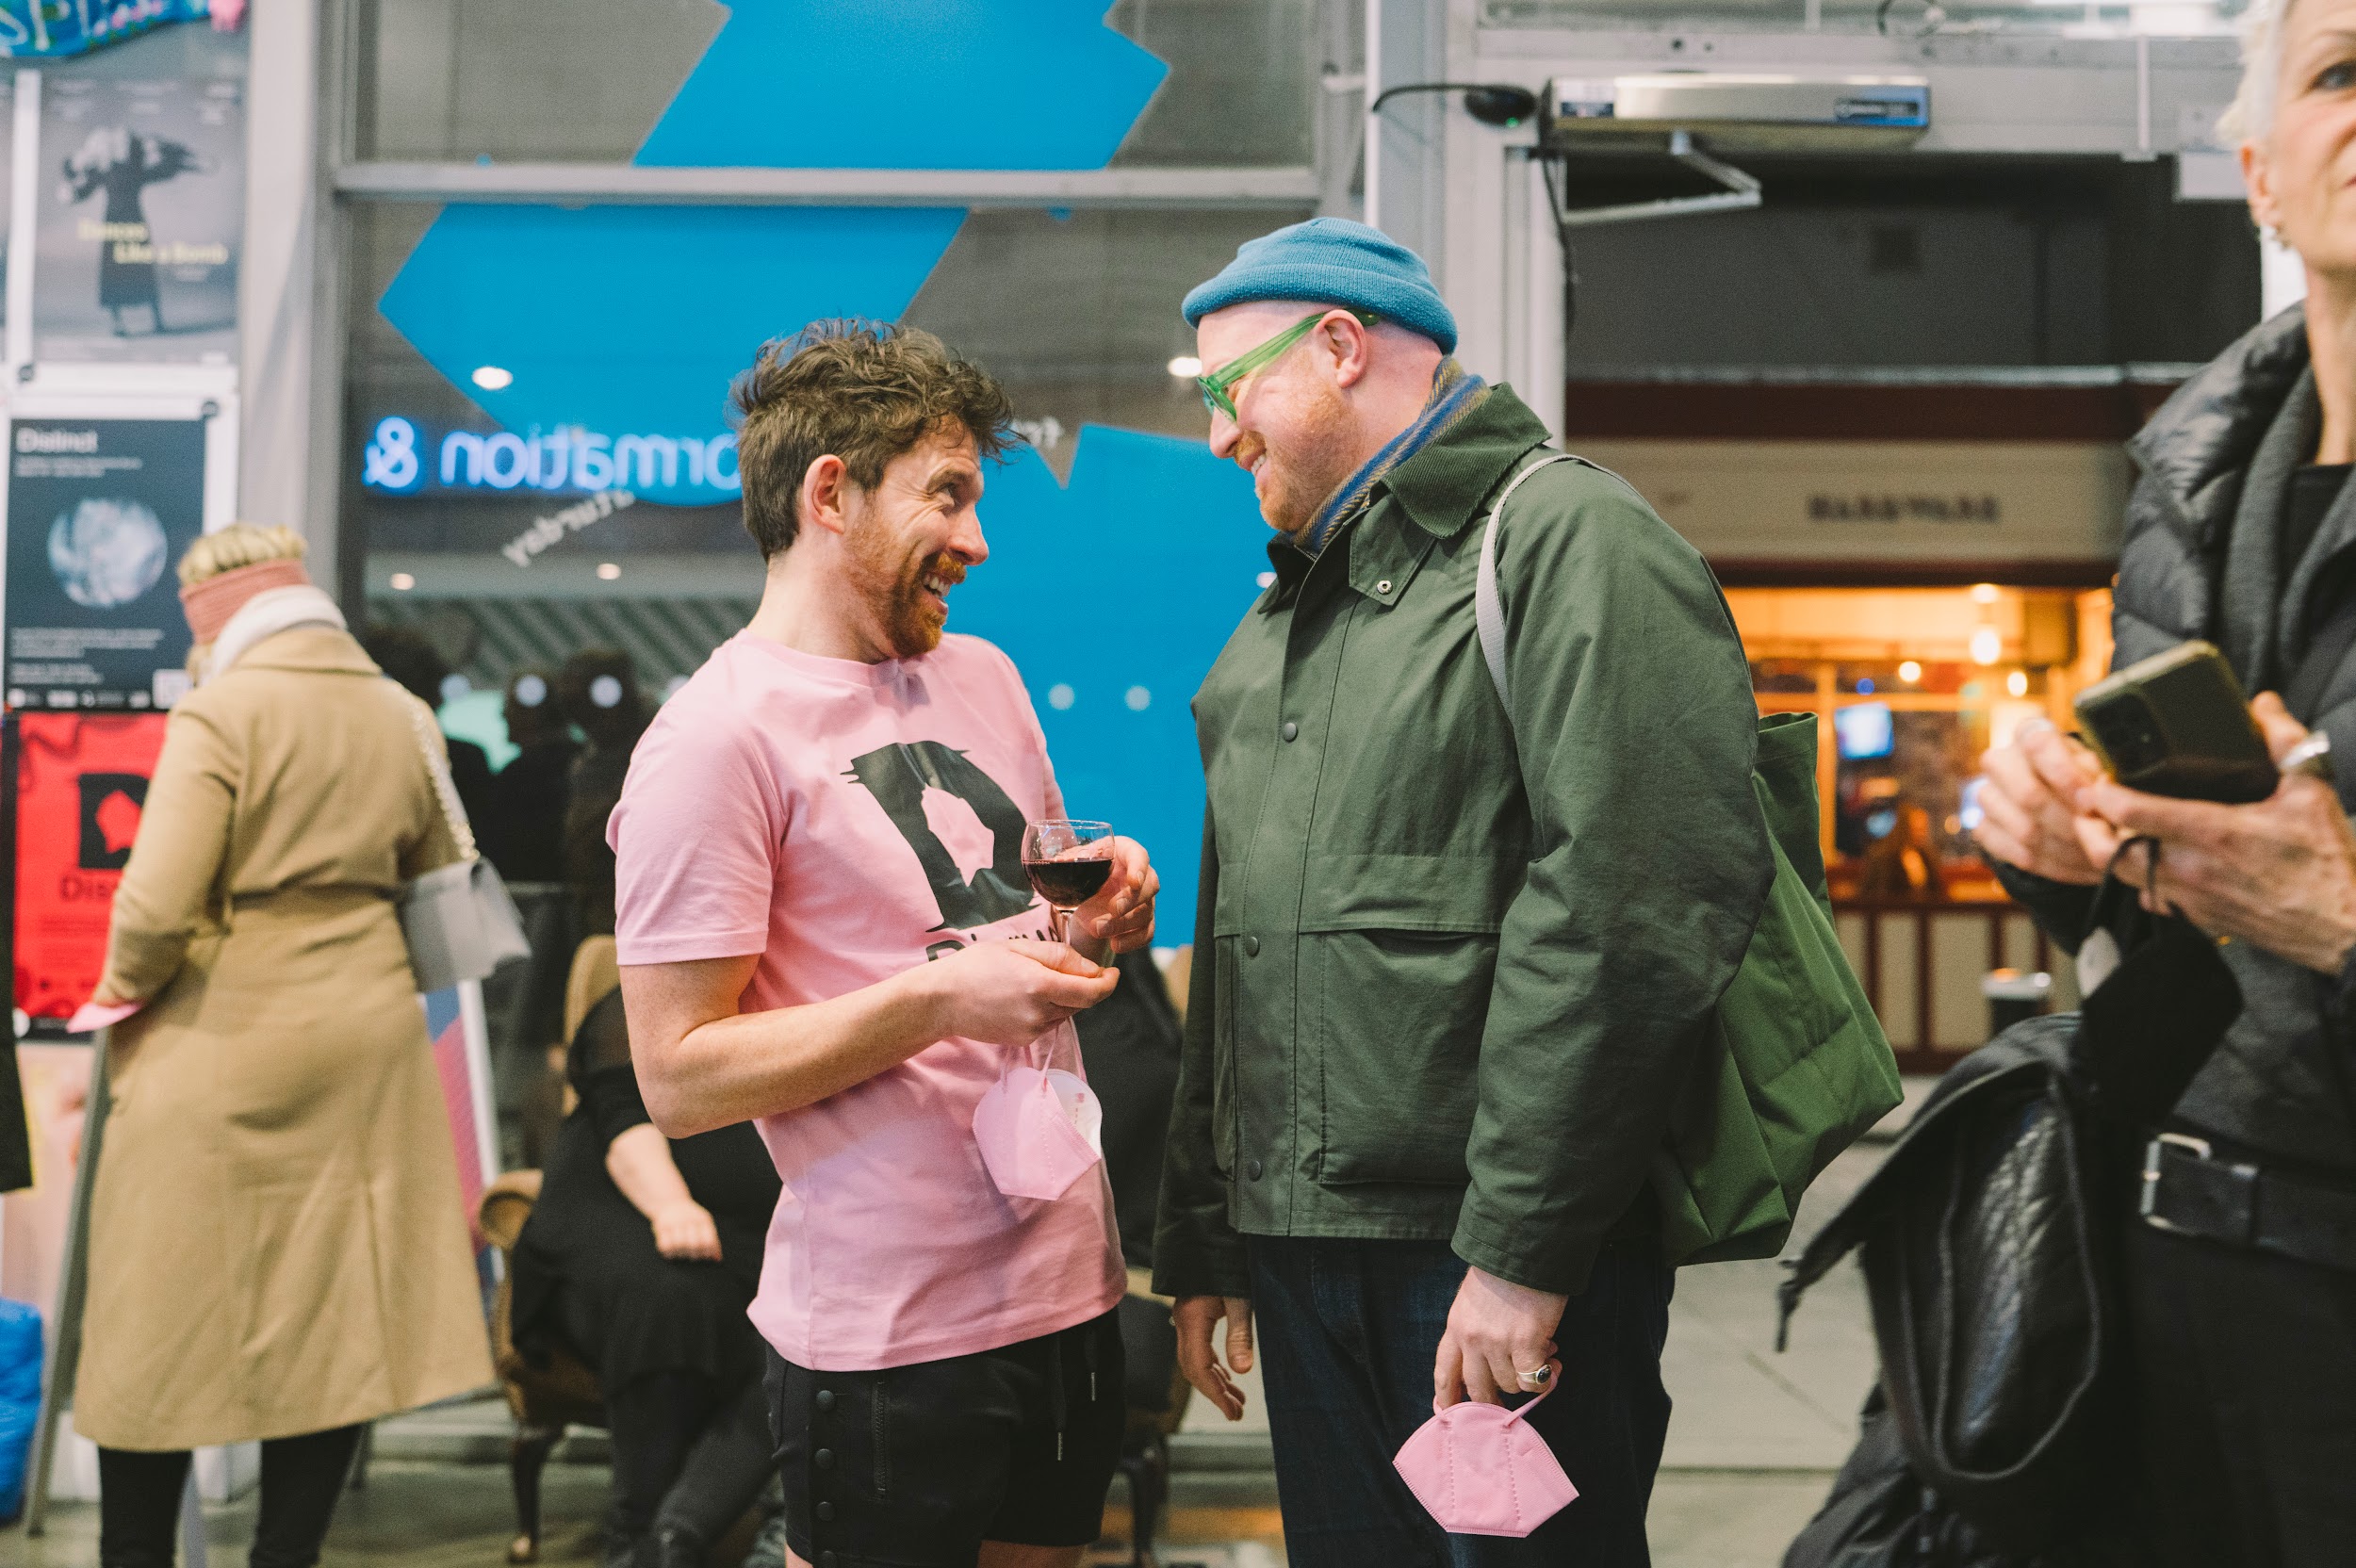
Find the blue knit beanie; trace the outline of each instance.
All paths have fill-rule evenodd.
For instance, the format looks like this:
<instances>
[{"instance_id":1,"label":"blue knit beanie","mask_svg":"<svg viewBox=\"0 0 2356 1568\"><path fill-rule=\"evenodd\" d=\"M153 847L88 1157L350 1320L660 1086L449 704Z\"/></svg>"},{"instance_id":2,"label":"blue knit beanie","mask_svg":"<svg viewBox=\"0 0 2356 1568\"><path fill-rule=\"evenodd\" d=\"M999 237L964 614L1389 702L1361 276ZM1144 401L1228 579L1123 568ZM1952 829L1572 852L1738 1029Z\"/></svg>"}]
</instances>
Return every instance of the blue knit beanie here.
<instances>
[{"instance_id":1,"label":"blue knit beanie","mask_svg":"<svg viewBox=\"0 0 2356 1568\"><path fill-rule=\"evenodd\" d=\"M1436 340L1444 353L1453 353L1458 338L1456 320L1434 287L1423 258L1372 227L1343 219L1319 216L1243 243L1227 268L1186 295L1181 311L1190 328L1209 313L1240 303L1270 300L1293 300L1364 310Z\"/></svg>"}]
</instances>

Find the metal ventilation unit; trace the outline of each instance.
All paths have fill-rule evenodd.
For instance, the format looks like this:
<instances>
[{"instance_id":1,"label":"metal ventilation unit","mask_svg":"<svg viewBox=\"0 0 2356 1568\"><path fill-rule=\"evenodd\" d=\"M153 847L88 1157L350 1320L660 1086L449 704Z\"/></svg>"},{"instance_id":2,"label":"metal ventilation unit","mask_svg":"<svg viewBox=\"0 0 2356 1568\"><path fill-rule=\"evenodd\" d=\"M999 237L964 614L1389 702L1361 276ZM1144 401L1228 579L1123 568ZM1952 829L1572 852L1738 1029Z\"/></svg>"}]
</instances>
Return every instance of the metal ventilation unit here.
<instances>
[{"instance_id":1,"label":"metal ventilation unit","mask_svg":"<svg viewBox=\"0 0 2356 1568\"><path fill-rule=\"evenodd\" d=\"M1756 207L1762 201L1759 181L1713 154L1868 153L1903 151L1922 137L1930 125L1929 85L1916 76L1764 74L1692 72L1551 79L1540 106L1539 155L1545 159L1559 229ZM1567 159L1576 154L1661 151L1724 188L1722 193L1591 207L1569 206Z\"/></svg>"},{"instance_id":2,"label":"metal ventilation unit","mask_svg":"<svg viewBox=\"0 0 2356 1568\"><path fill-rule=\"evenodd\" d=\"M1592 79L1560 77L1550 80L1541 106L1541 144L1552 151L1597 151L1615 145L1660 144L1680 130L1717 153L1825 153L1903 151L1923 136L1930 124L1930 85L1920 76L1767 74L1693 72L1635 74Z\"/></svg>"}]
</instances>

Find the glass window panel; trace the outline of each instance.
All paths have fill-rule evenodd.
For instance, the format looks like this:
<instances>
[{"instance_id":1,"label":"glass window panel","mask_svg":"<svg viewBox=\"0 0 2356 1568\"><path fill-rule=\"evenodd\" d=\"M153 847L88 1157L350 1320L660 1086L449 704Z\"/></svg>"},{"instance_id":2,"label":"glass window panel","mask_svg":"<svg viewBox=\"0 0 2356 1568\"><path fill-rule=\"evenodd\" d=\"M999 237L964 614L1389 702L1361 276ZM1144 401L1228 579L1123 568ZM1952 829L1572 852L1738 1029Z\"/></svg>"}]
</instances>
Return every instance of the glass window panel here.
<instances>
[{"instance_id":1,"label":"glass window panel","mask_svg":"<svg viewBox=\"0 0 2356 1568\"><path fill-rule=\"evenodd\" d=\"M1193 379L1170 372L1172 358L1193 352L1193 335L1178 313L1185 292L1223 268L1242 241L1311 215L1305 211L1201 211L1080 210L1062 216L1016 210L973 212L908 312L908 320L936 333L986 366L1006 385L1023 418L1043 422L1042 452L1060 472L1069 465L1073 436L1088 422L1202 439L1208 422Z\"/></svg>"},{"instance_id":2,"label":"glass window panel","mask_svg":"<svg viewBox=\"0 0 2356 1568\"><path fill-rule=\"evenodd\" d=\"M1313 71L1309 52L1314 8L1310 0L1121 0L1108 13L1108 24L1170 65L1170 75L1123 144L1115 164L1302 166L1311 161Z\"/></svg>"},{"instance_id":3,"label":"glass window panel","mask_svg":"<svg viewBox=\"0 0 2356 1568\"><path fill-rule=\"evenodd\" d=\"M1960 822L1965 786L1974 777L1987 733L1985 713L1896 710L1871 701L1844 706L1836 718L1841 747L1835 790L1834 848L1843 861L1841 880L1854 886L1854 896L1888 899L1938 899L1954 893L1955 862L1969 860L1975 853ZM1872 723L1851 722L1863 715Z\"/></svg>"},{"instance_id":4,"label":"glass window panel","mask_svg":"<svg viewBox=\"0 0 2356 1568\"><path fill-rule=\"evenodd\" d=\"M359 155L373 159L628 161L728 16L716 0L360 0ZM1299 165L1311 158L1312 0L1119 0L1106 24L1159 57L1170 70L1113 161L1154 165Z\"/></svg>"},{"instance_id":5,"label":"glass window panel","mask_svg":"<svg viewBox=\"0 0 2356 1568\"><path fill-rule=\"evenodd\" d=\"M715 0L362 0L357 129L359 156L391 160L534 160L628 161L728 17Z\"/></svg>"},{"instance_id":6,"label":"glass window panel","mask_svg":"<svg viewBox=\"0 0 2356 1568\"><path fill-rule=\"evenodd\" d=\"M478 689L499 684L523 666L549 663L594 636L629 650L650 692L689 672L750 612L761 576L736 504L671 508L642 500L564 534L519 566L500 551L541 520L580 501L577 493L427 487L427 494L393 495L365 483L367 446L386 418L406 421L420 458L432 465L446 432L495 433L498 427L418 355L375 307L439 209L428 204L361 203L352 209L352 305L348 341L344 502L360 552L370 616L420 623ZM1305 210L1078 211L1060 217L1032 210L973 212L906 315L997 373L1049 466L1068 475L1082 426L1092 423L1202 440L1208 423L1191 376L1172 376L1169 362L1193 347L1178 310L1185 292L1224 265L1241 241L1308 215Z\"/></svg>"}]
</instances>

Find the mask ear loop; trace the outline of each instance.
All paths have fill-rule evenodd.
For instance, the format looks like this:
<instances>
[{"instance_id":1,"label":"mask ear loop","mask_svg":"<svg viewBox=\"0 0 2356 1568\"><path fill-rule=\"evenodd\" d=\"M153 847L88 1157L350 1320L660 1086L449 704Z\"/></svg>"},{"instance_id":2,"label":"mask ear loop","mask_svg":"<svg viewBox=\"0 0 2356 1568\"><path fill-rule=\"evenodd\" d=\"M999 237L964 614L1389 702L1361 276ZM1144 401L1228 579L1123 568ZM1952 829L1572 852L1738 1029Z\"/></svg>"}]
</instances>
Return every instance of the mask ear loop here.
<instances>
[{"instance_id":1,"label":"mask ear loop","mask_svg":"<svg viewBox=\"0 0 2356 1568\"><path fill-rule=\"evenodd\" d=\"M2163 845L2154 836L2138 834L2129 837L2117 847L2104 869L2105 883L2119 879L2118 870L2129 853L2140 845L2146 851L2146 877L2144 891L2160 906L2155 912L2177 918L2181 913L2158 890L2158 877Z\"/></svg>"}]
</instances>

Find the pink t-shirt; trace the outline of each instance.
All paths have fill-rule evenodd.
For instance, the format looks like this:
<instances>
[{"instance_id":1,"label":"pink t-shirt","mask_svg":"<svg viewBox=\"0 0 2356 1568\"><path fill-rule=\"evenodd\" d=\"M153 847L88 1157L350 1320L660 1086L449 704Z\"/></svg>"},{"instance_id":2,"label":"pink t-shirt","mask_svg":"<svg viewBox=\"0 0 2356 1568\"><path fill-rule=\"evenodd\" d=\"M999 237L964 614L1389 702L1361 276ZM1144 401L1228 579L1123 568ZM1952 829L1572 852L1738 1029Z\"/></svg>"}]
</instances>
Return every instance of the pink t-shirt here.
<instances>
[{"instance_id":1,"label":"pink t-shirt","mask_svg":"<svg viewBox=\"0 0 2356 1568\"><path fill-rule=\"evenodd\" d=\"M1045 914L1020 865L1023 825L1063 810L1036 716L1010 661L988 642L953 635L924 657L873 665L802 653L746 632L730 639L665 706L637 746L607 834L618 857L617 957L626 966L760 955L741 1006L747 1012L810 1004L860 988L974 940L1044 935ZM1006 1198L992 1184L971 1130L975 1105L1008 1066L1024 1061L1081 1071L1076 1036L1067 1023L1023 1053L955 1037L823 1102L757 1122L783 1183L750 1319L781 1356L810 1369L845 1371L903 1365L995 1348L1085 1322L1113 1308L1126 1287L1103 1165L1057 1201Z\"/></svg>"}]
</instances>

